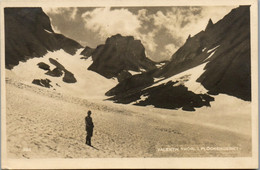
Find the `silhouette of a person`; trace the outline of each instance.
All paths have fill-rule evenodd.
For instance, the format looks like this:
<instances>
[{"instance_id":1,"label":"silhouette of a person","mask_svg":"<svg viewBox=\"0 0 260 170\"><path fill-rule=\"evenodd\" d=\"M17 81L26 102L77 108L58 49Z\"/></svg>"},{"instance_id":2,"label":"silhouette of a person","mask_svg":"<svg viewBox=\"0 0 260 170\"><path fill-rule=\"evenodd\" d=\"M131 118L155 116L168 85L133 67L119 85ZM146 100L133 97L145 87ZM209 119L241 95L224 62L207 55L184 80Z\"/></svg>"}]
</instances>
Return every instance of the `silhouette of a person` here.
<instances>
[{"instance_id":1,"label":"silhouette of a person","mask_svg":"<svg viewBox=\"0 0 260 170\"><path fill-rule=\"evenodd\" d=\"M92 119L90 115L91 115L91 111L88 111L88 116L85 117L86 129L87 134L86 139L86 144L90 146L91 146L91 138L93 135L93 131L94 125Z\"/></svg>"}]
</instances>

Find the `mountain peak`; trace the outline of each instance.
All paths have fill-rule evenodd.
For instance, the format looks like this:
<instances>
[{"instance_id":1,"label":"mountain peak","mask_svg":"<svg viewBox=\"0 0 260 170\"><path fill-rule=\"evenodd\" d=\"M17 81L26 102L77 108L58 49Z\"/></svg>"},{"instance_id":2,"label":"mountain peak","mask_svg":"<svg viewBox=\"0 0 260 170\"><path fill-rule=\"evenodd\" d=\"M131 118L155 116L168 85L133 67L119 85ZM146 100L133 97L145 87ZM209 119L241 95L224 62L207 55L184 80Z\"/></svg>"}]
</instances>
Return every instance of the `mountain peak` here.
<instances>
[{"instance_id":1,"label":"mountain peak","mask_svg":"<svg viewBox=\"0 0 260 170\"><path fill-rule=\"evenodd\" d=\"M116 77L124 70L130 70L134 71L139 72L143 69L147 71L149 70L156 69L155 63L148 59L145 54L145 49L143 45L140 40L136 40L133 36L124 36L117 34L110 37L106 40L105 44L98 47L93 51L92 55L93 63L88 69L96 72L108 78Z\"/></svg>"},{"instance_id":2,"label":"mountain peak","mask_svg":"<svg viewBox=\"0 0 260 170\"><path fill-rule=\"evenodd\" d=\"M113 43L119 41L131 41L135 40L133 36L122 36L121 34L118 34L114 35L110 36L112 37L107 38L105 43L107 44L108 43Z\"/></svg>"},{"instance_id":3,"label":"mountain peak","mask_svg":"<svg viewBox=\"0 0 260 170\"><path fill-rule=\"evenodd\" d=\"M189 34L188 38L185 40L187 41L191 39L191 35Z\"/></svg>"},{"instance_id":4,"label":"mountain peak","mask_svg":"<svg viewBox=\"0 0 260 170\"><path fill-rule=\"evenodd\" d=\"M210 18L206 27L206 30L210 29L214 24L213 23L211 19Z\"/></svg>"}]
</instances>

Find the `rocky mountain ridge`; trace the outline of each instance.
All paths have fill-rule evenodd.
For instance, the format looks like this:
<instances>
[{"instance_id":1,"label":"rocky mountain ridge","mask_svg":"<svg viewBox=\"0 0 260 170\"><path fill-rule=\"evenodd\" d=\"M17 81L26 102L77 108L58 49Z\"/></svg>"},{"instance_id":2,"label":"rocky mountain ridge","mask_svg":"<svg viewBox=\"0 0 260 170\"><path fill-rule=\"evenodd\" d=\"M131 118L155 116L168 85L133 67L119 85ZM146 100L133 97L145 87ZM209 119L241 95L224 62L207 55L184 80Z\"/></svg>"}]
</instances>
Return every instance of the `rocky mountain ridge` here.
<instances>
[{"instance_id":1,"label":"rocky mountain ridge","mask_svg":"<svg viewBox=\"0 0 260 170\"><path fill-rule=\"evenodd\" d=\"M45 14L41 8L31 8L4 8L5 40L5 68L10 69L19 64L19 60L24 62L30 58L37 57L41 57L49 51L55 51L61 49L65 51L70 54L75 54L78 49L83 47L79 43L71 39L64 36L65 35L55 33L52 29L49 17Z\"/></svg>"}]
</instances>

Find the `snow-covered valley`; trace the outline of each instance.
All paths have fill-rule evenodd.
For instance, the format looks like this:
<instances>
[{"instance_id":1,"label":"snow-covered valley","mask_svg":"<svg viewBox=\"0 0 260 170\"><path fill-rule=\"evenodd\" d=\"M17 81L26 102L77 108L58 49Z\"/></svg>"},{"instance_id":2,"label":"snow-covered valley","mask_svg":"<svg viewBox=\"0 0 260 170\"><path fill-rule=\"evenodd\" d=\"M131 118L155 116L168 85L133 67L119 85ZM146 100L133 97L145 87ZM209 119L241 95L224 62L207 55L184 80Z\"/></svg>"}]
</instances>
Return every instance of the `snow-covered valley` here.
<instances>
[{"instance_id":1,"label":"snow-covered valley","mask_svg":"<svg viewBox=\"0 0 260 170\"><path fill-rule=\"evenodd\" d=\"M107 79L91 71L87 70L85 64L83 68L75 62L63 62L62 57L67 57L66 61L73 57L74 61L81 60L77 55L73 56L61 55L60 51L45 56L46 58L33 59L28 61L30 67L23 63L11 70L6 70L6 107L7 139L8 157L13 158L57 158L122 157L184 157L225 156L251 156L251 103L234 97L222 94L214 97L215 101L211 103L211 107L202 107L193 112L178 110L161 109L150 106L143 107L131 105L116 104L109 101L104 101L105 97L104 93L106 89L112 88L116 80L111 79ZM48 63L48 57L55 57L59 57L58 61L62 64L69 70L73 72L78 81L73 85L65 83L59 78L55 78L47 76L53 83L58 83L61 87L47 88L32 84L33 74L39 78L46 78L45 72L38 68L37 64L40 60ZM84 118L89 109L94 113L92 115L95 126L93 140L93 147L85 146L85 140L86 134L85 129ZM193 148L191 147L229 148L234 150L221 151L219 150L189 150L167 151L167 148ZM190 75L190 71L177 76L175 77ZM23 73L20 77L16 74ZM192 76L186 76L190 78L192 82ZM90 81L82 81L85 78ZM84 91L80 88L84 86ZM86 63L91 61L87 59Z\"/></svg>"}]
</instances>

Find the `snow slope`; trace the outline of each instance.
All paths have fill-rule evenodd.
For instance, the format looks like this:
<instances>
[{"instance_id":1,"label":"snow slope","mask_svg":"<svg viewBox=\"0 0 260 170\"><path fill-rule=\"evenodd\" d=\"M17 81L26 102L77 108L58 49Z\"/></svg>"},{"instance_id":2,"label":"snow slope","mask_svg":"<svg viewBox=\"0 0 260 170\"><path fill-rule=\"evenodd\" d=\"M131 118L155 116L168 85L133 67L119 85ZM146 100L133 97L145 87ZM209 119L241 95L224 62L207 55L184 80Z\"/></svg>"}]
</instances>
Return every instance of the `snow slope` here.
<instances>
[{"instance_id":1,"label":"snow slope","mask_svg":"<svg viewBox=\"0 0 260 170\"><path fill-rule=\"evenodd\" d=\"M250 105L245 105L237 100L232 103L221 100L215 100L219 104L209 108L204 107L194 113L178 110L161 109L149 107L143 107L128 105L123 105L104 102L102 104L90 102L84 99L71 98L70 96L60 95L56 92L52 92L46 88L27 86L21 84L17 84L11 81L7 81L7 103L6 110L7 118L6 122L7 130L7 152L9 158L27 159L38 158L93 158L162 157L222 157L251 156L251 132ZM84 120L86 113L89 108L93 113L93 120L95 127L92 140L93 148L85 145L86 134ZM174 148L186 147L229 147L238 148L238 150L232 151L204 150L194 151L163 152L158 150L161 148ZM231 106L239 104L241 110ZM222 96L226 99L235 98L230 96Z\"/></svg>"},{"instance_id":2,"label":"snow slope","mask_svg":"<svg viewBox=\"0 0 260 170\"><path fill-rule=\"evenodd\" d=\"M202 75L204 71L204 68L207 63L204 63L200 65L190 69L178 74L173 76L169 78L163 79L164 78L155 79L155 83L151 86L147 87L148 88L157 86L163 84L165 84L170 81L177 81L179 82L173 85L176 86L177 86L181 84L186 86L190 92L191 91L192 91L197 94L207 93L207 91L201 84L201 83L195 81Z\"/></svg>"},{"instance_id":3,"label":"snow slope","mask_svg":"<svg viewBox=\"0 0 260 170\"><path fill-rule=\"evenodd\" d=\"M53 52L48 52L44 57L40 58L36 58L30 59L26 62L20 62L18 66L16 66L9 72L13 72L19 79L26 83L32 84L31 82L35 79L47 79L51 80L51 85L53 86L50 90L55 90L62 93L68 93L72 95L77 97L88 98L104 99L105 97L104 93L113 87L117 84L117 81L113 79L108 79L94 72L87 69L92 63L91 57L86 60L82 60L80 53L83 49L79 49L75 55L71 55L67 53L62 50L60 50ZM62 77L52 77L45 74L47 71L40 69L37 64L43 62L49 65L51 70L56 67L49 62L49 58L52 58L56 60L61 64L69 71L73 73L77 81L76 83L66 83L62 81Z\"/></svg>"}]
</instances>

